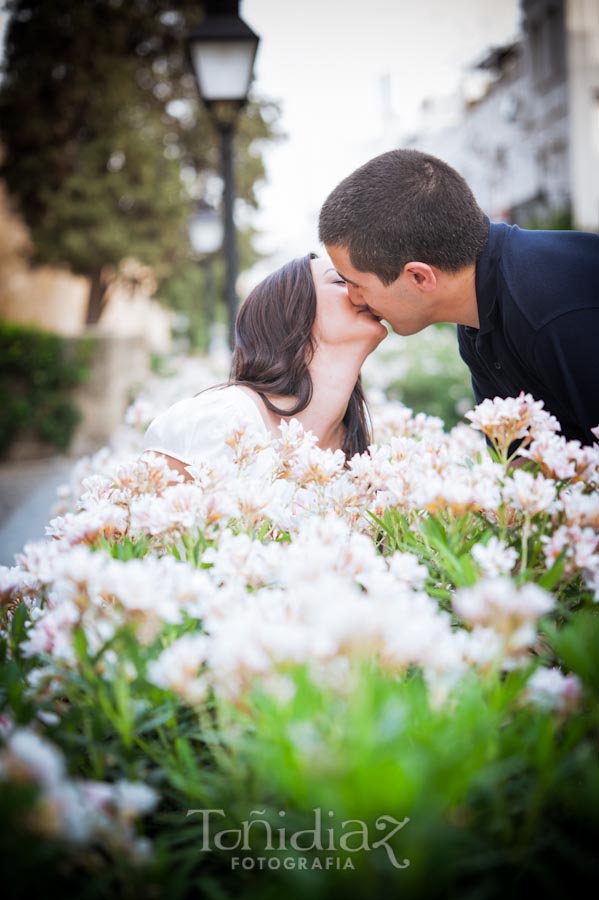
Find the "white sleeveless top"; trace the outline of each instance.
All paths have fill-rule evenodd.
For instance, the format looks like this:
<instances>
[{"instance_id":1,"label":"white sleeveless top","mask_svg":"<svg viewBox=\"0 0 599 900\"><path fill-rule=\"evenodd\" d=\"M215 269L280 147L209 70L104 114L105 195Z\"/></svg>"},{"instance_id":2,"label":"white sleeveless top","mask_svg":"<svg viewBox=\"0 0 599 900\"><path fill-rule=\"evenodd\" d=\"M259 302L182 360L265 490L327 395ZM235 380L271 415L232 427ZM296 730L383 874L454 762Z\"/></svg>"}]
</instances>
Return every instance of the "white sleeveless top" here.
<instances>
[{"instance_id":1,"label":"white sleeveless top","mask_svg":"<svg viewBox=\"0 0 599 900\"><path fill-rule=\"evenodd\" d=\"M188 465L198 456L215 459L222 455L224 447L224 433L234 421L245 421L248 427L267 437L269 433L256 404L245 391L234 385L221 388L214 388L193 397L178 401L155 418L148 427L144 437L143 450L164 453Z\"/></svg>"}]
</instances>

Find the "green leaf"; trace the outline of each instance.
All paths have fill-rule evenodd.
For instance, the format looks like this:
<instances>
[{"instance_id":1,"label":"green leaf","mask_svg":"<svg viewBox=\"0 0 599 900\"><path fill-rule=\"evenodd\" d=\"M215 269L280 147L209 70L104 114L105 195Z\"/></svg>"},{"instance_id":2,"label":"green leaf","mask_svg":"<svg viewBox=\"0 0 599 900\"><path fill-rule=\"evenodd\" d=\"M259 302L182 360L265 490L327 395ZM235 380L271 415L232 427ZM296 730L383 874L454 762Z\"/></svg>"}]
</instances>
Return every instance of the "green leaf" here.
<instances>
[{"instance_id":1,"label":"green leaf","mask_svg":"<svg viewBox=\"0 0 599 900\"><path fill-rule=\"evenodd\" d=\"M539 586L548 591L552 591L561 579L564 573L566 565L566 550L563 550L557 558L549 570L545 572L543 576L538 581Z\"/></svg>"},{"instance_id":2,"label":"green leaf","mask_svg":"<svg viewBox=\"0 0 599 900\"><path fill-rule=\"evenodd\" d=\"M173 709L169 706L164 709L159 711L153 716L142 723L136 726L136 733L139 735L156 730L173 719Z\"/></svg>"},{"instance_id":3,"label":"green leaf","mask_svg":"<svg viewBox=\"0 0 599 900\"><path fill-rule=\"evenodd\" d=\"M566 668L579 676L582 681L595 695L599 695L599 608L594 608L577 610L570 621L560 629L545 628L545 632L552 647Z\"/></svg>"},{"instance_id":4,"label":"green leaf","mask_svg":"<svg viewBox=\"0 0 599 900\"><path fill-rule=\"evenodd\" d=\"M27 607L21 602L14 610L11 623L11 635L14 647L19 646L26 636L26 631L25 626L27 621L28 615Z\"/></svg>"}]
</instances>

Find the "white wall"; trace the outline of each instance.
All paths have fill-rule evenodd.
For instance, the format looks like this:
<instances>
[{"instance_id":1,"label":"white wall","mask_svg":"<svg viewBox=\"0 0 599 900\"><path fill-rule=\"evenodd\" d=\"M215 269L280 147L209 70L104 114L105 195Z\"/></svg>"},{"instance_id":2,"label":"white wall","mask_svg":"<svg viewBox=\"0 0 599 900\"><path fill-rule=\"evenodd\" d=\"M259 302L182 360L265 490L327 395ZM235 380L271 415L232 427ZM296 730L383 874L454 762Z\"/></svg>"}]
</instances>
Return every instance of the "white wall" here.
<instances>
[{"instance_id":1,"label":"white wall","mask_svg":"<svg viewBox=\"0 0 599 900\"><path fill-rule=\"evenodd\" d=\"M571 112L571 175L573 212L577 227L583 230L599 231L599 2L595 0L567 0L566 19L570 106Z\"/></svg>"}]
</instances>

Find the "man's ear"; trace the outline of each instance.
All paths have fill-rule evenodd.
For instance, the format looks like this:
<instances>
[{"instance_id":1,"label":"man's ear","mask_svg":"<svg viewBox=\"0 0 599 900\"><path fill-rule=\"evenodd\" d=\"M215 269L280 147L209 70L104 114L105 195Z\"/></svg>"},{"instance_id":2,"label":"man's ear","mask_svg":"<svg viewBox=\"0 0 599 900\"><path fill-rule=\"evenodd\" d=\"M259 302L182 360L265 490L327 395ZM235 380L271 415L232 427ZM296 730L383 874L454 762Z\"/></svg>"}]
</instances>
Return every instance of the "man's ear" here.
<instances>
[{"instance_id":1,"label":"man's ear","mask_svg":"<svg viewBox=\"0 0 599 900\"><path fill-rule=\"evenodd\" d=\"M430 292L436 288L437 284L437 277L433 269L430 265L417 261L413 261L405 265L402 273L412 287L414 287L423 292Z\"/></svg>"}]
</instances>

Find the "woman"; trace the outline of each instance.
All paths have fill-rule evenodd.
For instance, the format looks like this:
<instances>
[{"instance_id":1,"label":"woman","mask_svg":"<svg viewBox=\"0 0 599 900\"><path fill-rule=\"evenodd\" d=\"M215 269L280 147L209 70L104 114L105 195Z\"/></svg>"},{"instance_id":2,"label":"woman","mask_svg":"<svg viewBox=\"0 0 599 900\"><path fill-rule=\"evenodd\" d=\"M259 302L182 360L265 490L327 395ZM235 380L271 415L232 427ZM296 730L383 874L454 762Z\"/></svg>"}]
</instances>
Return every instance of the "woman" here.
<instances>
[{"instance_id":1,"label":"woman","mask_svg":"<svg viewBox=\"0 0 599 900\"><path fill-rule=\"evenodd\" d=\"M214 388L174 404L151 423L145 435L144 450L164 454L170 466L188 478L186 467L195 455L218 456L222 451L222 440L218 435L218 425L227 423L239 415L266 435L279 436L280 419L297 418L304 428L316 434L321 449L343 450L348 458L366 449L370 440L365 400L360 383L360 369L365 359L387 335L387 328L365 307L357 307L350 302L346 285L328 259L310 254L287 264L267 277L250 294L237 314L235 347L228 386Z\"/></svg>"}]
</instances>

